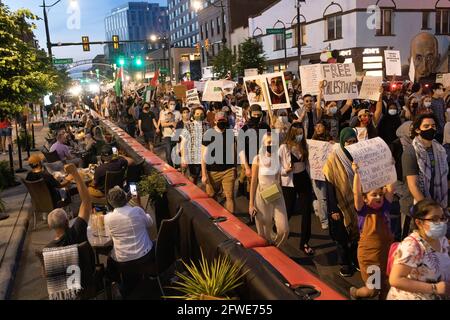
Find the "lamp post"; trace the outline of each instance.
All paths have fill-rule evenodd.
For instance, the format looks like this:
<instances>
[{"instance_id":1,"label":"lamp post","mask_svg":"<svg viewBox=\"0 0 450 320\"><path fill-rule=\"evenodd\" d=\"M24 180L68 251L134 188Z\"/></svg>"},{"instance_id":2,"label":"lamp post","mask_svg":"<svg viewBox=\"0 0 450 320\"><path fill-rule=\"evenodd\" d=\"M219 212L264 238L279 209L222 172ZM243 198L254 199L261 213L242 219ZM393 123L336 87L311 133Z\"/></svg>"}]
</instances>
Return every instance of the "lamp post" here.
<instances>
[{"instance_id":1,"label":"lamp post","mask_svg":"<svg viewBox=\"0 0 450 320\"><path fill-rule=\"evenodd\" d=\"M171 82L173 78L172 75L173 75L171 65L171 47L170 38L164 36L152 34L149 39L153 42L157 42L159 41L163 43L166 48L163 49L163 59L168 61L168 67L170 79ZM168 55L168 59L166 59L165 50L167 47Z\"/></svg>"},{"instance_id":2,"label":"lamp post","mask_svg":"<svg viewBox=\"0 0 450 320\"><path fill-rule=\"evenodd\" d=\"M47 48L50 59L53 59L52 50L52 46L50 38L50 34L48 22L48 18L46 8L50 8L58 4L61 0L57 0L56 2L51 5L46 5L45 0L41 0L43 1L41 7L43 8L43 12L45 28L47 43ZM73 5L78 2L76 1L78 0L71 0L71 5Z\"/></svg>"},{"instance_id":3,"label":"lamp post","mask_svg":"<svg viewBox=\"0 0 450 320\"><path fill-rule=\"evenodd\" d=\"M302 60L302 54L301 50L303 38L302 38L300 21L301 13L301 2L305 2L305 0L297 0L297 6L296 4L297 12L297 38L298 44L297 42L298 54L298 65L301 66Z\"/></svg>"}]
</instances>

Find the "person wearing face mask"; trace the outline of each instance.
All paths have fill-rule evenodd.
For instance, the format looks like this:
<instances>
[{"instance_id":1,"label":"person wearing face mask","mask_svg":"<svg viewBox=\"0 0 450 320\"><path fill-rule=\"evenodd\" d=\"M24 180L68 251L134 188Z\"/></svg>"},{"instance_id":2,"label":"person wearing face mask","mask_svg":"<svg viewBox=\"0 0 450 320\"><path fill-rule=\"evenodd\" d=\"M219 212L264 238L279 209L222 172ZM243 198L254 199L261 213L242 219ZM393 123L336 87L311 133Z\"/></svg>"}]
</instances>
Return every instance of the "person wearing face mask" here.
<instances>
[{"instance_id":1,"label":"person wearing face mask","mask_svg":"<svg viewBox=\"0 0 450 320\"><path fill-rule=\"evenodd\" d=\"M280 139L280 141L284 141L287 132L291 124L290 124L288 115L287 110L281 109L282 110L278 110L278 114L274 122L274 129L278 132Z\"/></svg>"},{"instance_id":2,"label":"person wearing face mask","mask_svg":"<svg viewBox=\"0 0 450 320\"><path fill-rule=\"evenodd\" d=\"M396 131L401 126L401 121L396 104L393 100L388 101L388 106L387 113L383 115L377 128L379 137L380 137L390 146L392 145L393 141L397 139Z\"/></svg>"},{"instance_id":3,"label":"person wearing face mask","mask_svg":"<svg viewBox=\"0 0 450 320\"><path fill-rule=\"evenodd\" d=\"M263 145L260 149L258 155L255 156L253 161L250 193L249 210L250 219L255 219L258 234L264 238L270 243L279 247L287 240L289 233L289 227L284 198L280 193L281 189L280 184L280 166L278 155L272 143L272 134L265 134L263 138ZM278 190L279 196L275 199L267 199L263 197L262 191L271 188L275 186ZM274 234L273 229L274 223L276 228L276 234Z\"/></svg>"},{"instance_id":4,"label":"person wearing face mask","mask_svg":"<svg viewBox=\"0 0 450 320\"><path fill-rule=\"evenodd\" d=\"M308 152L306 142L304 135L304 129L300 123L294 123L288 130L285 141L280 147L279 152L281 168L281 183L287 211L288 219L293 216L296 210L296 201L298 196L300 200L300 207L302 211L301 233L300 248L306 255L313 255L315 251L308 245L311 235L311 230L312 194L312 189L311 180L307 171L308 161Z\"/></svg>"},{"instance_id":5,"label":"person wearing face mask","mask_svg":"<svg viewBox=\"0 0 450 320\"><path fill-rule=\"evenodd\" d=\"M184 169L188 168L191 181L196 185L201 172L201 160L202 140L205 133L210 127L205 118L204 109L199 105L193 108L193 121L186 124L181 134L182 143L181 152L181 165Z\"/></svg>"},{"instance_id":6,"label":"person wearing face mask","mask_svg":"<svg viewBox=\"0 0 450 320\"><path fill-rule=\"evenodd\" d=\"M352 185L354 174L352 168L352 157L345 147L352 144L357 143L357 138L356 131L352 128L347 127L342 130L340 134L340 142L335 148L328 158L323 170L327 193L327 203L329 218L329 229L331 238L335 241L337 248L338 263L341 265L340 271L340 275L344 277L351 277L355 271L357 264L357 243L359 235L357 216L354 206L354 201L352 189Z\"/></svg>"},{"instance_id":7,"label":"person wearing face mask","mask_svg":"<svg viewBox=\"0 0 450 320\"><path fill-rule=\"evenodd\" d=\"M358 245L357 256L363 282L366 284L370 277L368 269L376 265L380 270L378 281L380 288L373 288L366 285L358 289L354 287L350 287L350 294L352 298L372 298L379 294L379 298L384 300L387 293L387 287L386 270L388 257L390 246L393 241L393 236L390 230L390 212L394 194L394 188L392 184L385 187L372 190L366 193L362 192L361 180L357 164L353 162L352 167L354 174L353 187L354 203L358 216L358 225L360 233L360 238Z\"/></svg>"},{"instance_id":8,"label":"person wearing face mask","mask_svg":"<svg viewBox=\"0 0 450 320\"><path fill-rule=\"evenodd\" d=\"M380 121L382 113L383 102L382 98L383 94L383 88L381 85L380 90L380 96L377 102L375 111L371 117L369 108L371 103L365 102L363 104L363 108L358 112L356 122L351 126L357 130L358 141L368 140L374 138L378 136L377 127Z\"/></svg>"},{"instance_id":9,"label":"person wearing face mask","mask_svg":"<svg viewBox=\"0 0 450 320\"><path fill-rule=\"evenodd\" d=\"M234 135L232 130L227 131L228 125L228 120L226 116L223 112L217 112L215 116L216 124L214 128L210 129L204 134L202 142L202 156L201 160L202 182L206 187L206 193L212 198L219 194L221 188L226 199L225 203L225 207L229 212L234 213L235 202L234 201L234 185L236 177L235 156L235 152Z\"/></svg>"},{"instance_id":10,"label":"person wearing face mask","mask_svg":"<svg viewBox=\"0 0 450 320\"><path fill-rule=\"evenodd\" d=\"M177 122L181 120L181 115L179 111L175 110L176 105L176 101L174 99L170 99L166 109L160 112L160 124L162 128L162 133L164 145L166 160L169 165L173 166L172 155L172 150L176 143L176 141L172 141L172 138L174 135Z\"/></svg>"},{"instance_id":11,"label":"person wearing face mask","mask_svg":"<svg viewBox=\"0 0 450 320\"><path fill-rule=\"evenodd\" d=\"M387 297L388 300L433 300L448 299L450 296L450 267L449 244L447 237L446 238L448 220L447 209L443 210L441 204L429 199L424 199L417 203L413 208L412 218L413 218L416 230L407 237L400 243L395 252L393 258L393 265L389 277L389 282L391 287Z\"/></svg>"},{"instance_id":12,"label":"person wearing face mask","mask_svg":"<svg viewBox=\"0 0 450 320\"><path fill-rule=\"evenodd\" d=\"M437 119L436 126L437 124L436 140L442 143L443 139L443 130L446 120L445 114L446 112L446 108L444 98L444 88L442 84L438 83L434 83L432 86L432 94L431 109L433 112Z\"/></svg>"},{"instance_id":13,"label":"person wearing face mask","mask_svg":"<svg viewBox=\"0 0 450 320\"><path fill-rule=\"evenodd\" d=\"M314 132L314 127L318 120L318 116L317 112L314 108L313 97L309 94L303 95L303 104L296 110L291 115L291 119L290 119L292 123L302 123L305 130L305 137L310 140Z\"/></svg>"},{"instance_id":14,"label":"person wearing face mask","mask_svg":"<svg viewBox=\"0 0 450 320\"><path fill-rule=\"evenodd\" d=\"M407 101L406 105L404 106L400 116L403 121L412 121L416 115L417 115L419 110L420 104L418 99L414 97L410 97Z\"/></svg>"}]
</instances>

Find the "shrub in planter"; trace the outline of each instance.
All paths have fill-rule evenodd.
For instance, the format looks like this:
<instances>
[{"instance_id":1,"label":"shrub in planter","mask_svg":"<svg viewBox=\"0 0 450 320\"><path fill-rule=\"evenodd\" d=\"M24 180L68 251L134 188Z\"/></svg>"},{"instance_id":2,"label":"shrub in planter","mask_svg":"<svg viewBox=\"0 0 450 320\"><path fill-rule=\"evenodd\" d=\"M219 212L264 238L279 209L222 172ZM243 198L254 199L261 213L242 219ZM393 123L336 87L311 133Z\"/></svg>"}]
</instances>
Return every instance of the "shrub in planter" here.
<instances>
[{"instance_id":1,"label":"shrub in planter","mask_svg":"<svg viewBox=\"0 0 450 320\"><path fill-rule=\"evenodd\" d=\"M0 161L0 190L13 186L17 184L15 180L14 174L11 170L8 161Z\"/></svg>"},{"instance_id":2,"label":"shrub in planter","mask_svg":"<svg viewBox=\"0 0 450 320\"><path fill-rule=\"evenodd\" d=\"M138 184L138 191L140 196L148 196L151 203L154 204L155 201L162 199L163 195L167 192L167 182L165 178L156 170L152 169L149 175L143 176L141 180Z\"/></svg>"},{"instance_id":3,"label":"shrub in planter","mask_svg":"<svg viewBox=\"0 0 450 320\"><path fill-rule=\"evenodd\" d=\"M26 149L26 135L24 130L20 130L18 139L14 139L14 142L15 144L20 146L23 151L27 150ZM29 132L28 134L28 144L31 148L32 140L32 136Z\"/></svg>"}]
</instances>

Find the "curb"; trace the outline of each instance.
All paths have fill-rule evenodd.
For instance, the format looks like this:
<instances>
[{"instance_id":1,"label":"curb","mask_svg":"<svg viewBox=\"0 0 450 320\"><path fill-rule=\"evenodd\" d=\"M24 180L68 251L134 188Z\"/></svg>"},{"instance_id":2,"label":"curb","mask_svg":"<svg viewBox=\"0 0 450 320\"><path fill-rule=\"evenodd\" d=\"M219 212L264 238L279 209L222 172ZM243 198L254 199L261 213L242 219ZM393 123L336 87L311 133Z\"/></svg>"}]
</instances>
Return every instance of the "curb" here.
<instances>
[{"instance_id":1,"label":"curb","mask_svg":"<svg viewBox=\"0 0 450 320\"><path fill-rule=\"evenodd\" d=\"M11 295L15 278L19 265L27 232L30 217L31 207L31 199L28 195L27 198L17 220L11 239L5 253L4 259L1 265L0 272L0 300L8 300Z\"/></svg>"}]
</instances>

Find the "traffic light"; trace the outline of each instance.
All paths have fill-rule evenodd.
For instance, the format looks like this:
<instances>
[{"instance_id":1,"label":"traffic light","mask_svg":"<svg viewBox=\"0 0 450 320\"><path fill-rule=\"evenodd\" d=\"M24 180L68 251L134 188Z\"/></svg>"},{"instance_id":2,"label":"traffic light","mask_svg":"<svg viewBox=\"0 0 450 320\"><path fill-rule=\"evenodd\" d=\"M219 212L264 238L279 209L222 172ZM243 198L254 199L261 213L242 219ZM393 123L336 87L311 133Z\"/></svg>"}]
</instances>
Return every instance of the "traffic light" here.
<instances>
[{"instance_id":1,"label":"traffic light","mask_svg":"<svg viewBox=\"0 0 450 320\"><path fill-rule=\"evenodd\" d=\"M208 51L209 49L210 44L208 39L205 39L204 45L206 50Z\"/></svg>"},{"instance_id":2,"label":"traffic light","mask_svg":"<svg viewBox=\"0 0 450 320\"><path fill-rule=\"evenodd\" d=\"M136 57L135 61L135 65L138 67L141 67L143 65L142 58L140 57Z\"/></svg>"},{"instance_id":3,"label":"traffic light","mask_svg":"<svg viewBox=\"0 0 450 320\"><path fill-rule=\"evenodd\" d=\"M90 51L89 38L88 36L82 36L82 39L83 51Z\"/></svg>"},{"instance_id":4,"label":"traffic light","mask_svg":"<svg viewBox=\"0 0 450 320\"><path fill-rule=\"evenodd\" d=\"M117 35L113 35L112 38L113 43L113 47L115 50L119 49L119 36Z\"/></svg>"},{"instance_id":5,"label":"traffic light","mask_svg":"<svg viewBox=\"0 0 450 320\"><path fill-rule=\"evenodd\" d=\"M125 59L123 57L119 57L119 60L118 58L117 64L119 67L123 67L125 63Z\"/></svg>"},{"instance_id":6,"label":"traffic light","mask_svg":"<svg viewBox=\"0 0 450 320\"><path fill-rule=\"evenodd\" d=\"M198 43L195 45L197 54L200 54L201 48L201 47L200 43Z\"/></svg>"},{"instance_id":7,"label":"traffic light","mask_svg":"<svg viewBox=\"0 0 450 320\"><path fill-rule=\"evenodd\" d=\"M95 70L96 72L96 76L98 80L100 76L99 71L101 70L97 69Z\"/></svg>"}]
</instances>

